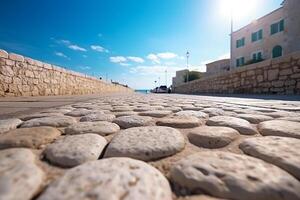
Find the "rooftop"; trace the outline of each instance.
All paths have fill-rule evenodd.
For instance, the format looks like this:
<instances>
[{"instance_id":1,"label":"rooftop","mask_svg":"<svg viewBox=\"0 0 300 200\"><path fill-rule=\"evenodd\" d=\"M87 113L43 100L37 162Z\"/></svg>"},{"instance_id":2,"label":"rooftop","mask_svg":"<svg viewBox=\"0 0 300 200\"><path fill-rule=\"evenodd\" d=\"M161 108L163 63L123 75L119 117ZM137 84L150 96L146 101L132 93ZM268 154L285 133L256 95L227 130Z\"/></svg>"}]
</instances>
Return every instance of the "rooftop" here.
<instances>
[{"instance_id":1,"label":"rooftop","mask_svg":"<svg viewBox=\"0 0 300 200\"><path fill-rule=\"evenodd\" d=\"M208 63L205 65L209 65L217 63L226 61L230 61L230 58L226 59L223 59L211 62L212 63Z\"/></svg>"}]
</instances>

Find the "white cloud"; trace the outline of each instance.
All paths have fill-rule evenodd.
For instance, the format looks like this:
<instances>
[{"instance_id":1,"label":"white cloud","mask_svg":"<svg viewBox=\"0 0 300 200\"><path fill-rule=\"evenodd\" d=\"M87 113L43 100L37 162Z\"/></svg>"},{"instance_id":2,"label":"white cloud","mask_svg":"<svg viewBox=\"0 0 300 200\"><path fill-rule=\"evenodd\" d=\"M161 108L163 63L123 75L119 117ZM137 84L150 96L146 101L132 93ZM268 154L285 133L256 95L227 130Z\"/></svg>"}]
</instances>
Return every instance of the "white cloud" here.
<instances>
[{"instance_id":1,"label":"white cloud","mask_svg":"<svg viewBox=\"0 0 300 200\"><path fill-rule=\"evenodd\" d=\"M160 62L160 61L157 55L153 54L149 54L147 57L147 59L151 60L154 64L155 63L159 64Z\"/></svg>"},{"instance_id":2,"label":"white cloud","mask_svg":"<svg viewBox=\"0 0 300 200\"><path fill-rule=\"evenodd\" d=\"M114 63L118 63L122 66L129 66L132 64L126 62L131 61L137 63L143 63L144 61L145 60L139 57L130 56L126 57L122 56L116 56L114 57L110 57L110 62Z\"/></svg>"},{"instance_id":3,"label":"white cloud","mask_svg":"<svg viewBox=\"0 0 300 200\"><path fill-rule=\"evenodd\" d=\"M178 57L177 56L177 54L170 52L165 52L163 53L158 53L157 56L162 59L170 59Z\"/></svg>"},{"instance_id":4,"label":"white cloud","mask_svg":"<svg viewBox=\"0 0 300 200\"><path fill-rule=\"evenodd\" d=\"M134 62L139 63L144 63L144 59L140 58L141 57L128 56L127 59Z\"/></svg>"},{"instance_id":5,"label":"white cloud","mask_svg":"<svg viewBox=\"0 0 300 200\"><path fill-rule=\"evenodd\" d=\"M91 47L90 45L91 49L99 52L104 52L108 53L109 51L103 47L98 45L91 45Z\"/></svg>"},{"instance_id":6,"label":"white cloud","mask_svg":"<svg viewBox=\"0 0 300 200\"><path fill-rule=\"evenodd\" d=\"M64 53L60 52L55 52L54 54L57 56L69 59L68 56L67 57Z\"/></svg>"},{"instance_id":7,"label":"white cloud","mask_svg":"<svg viewBox=\"0 0 300 200\"><path fill-rule=\"evenodd\" d=\"M177 71L183 69L180 67L158 65L154 65L152 66L140 66L134 67L130 69L130 73L133 73L143 75L156 75L161 76L159 75L164 75L166 69L168 74L173 74Z\"/></svg>"},{"instance_id":8,"label":"white cloud","mask_svg":"<svg viewBox=\"0 0 300 200\"><path fill-rule=\"evenodd\" d=\"M77 51L85 51L83 52L87 51L86 49L77 45L72 43L71 41L62 39L60 40L54 39L56 38L50 38L53 40L58 44L61 44L69 48L70 49Z\"/></svg>"},{"instance_id":9,"label":"white cloud","mask_svg":"<svg viewBox=\"0 0 300 200\"><path fill-rule=\"evenodd\" d=\"M127 61L127 59L125 57L121 56L116 56L114 57L110 57L110 62L115 63L123 63Z\"/></svg>"},{"instance_id":10,"label":"white cloud","mask_svg":"<svg viewBox=\"0 0 300 200\"><path fill-rule=\"evenodd\" d=\"M76 51L82 51L86 52L87 50L86 49L74 44L70 44L72 45L68 45L68 49L69 48Z\"/></svg>"},{"instance_id":11,"label":"white cloud","mask_svg":"<svg viewBox=\"0 0 300 200\"><path fill-rule=\"evenodd\" d=\"M152 53L147 56L147 59L151 60L154 63L158 64L160 63L160 59L172 59L178 57L178 55L174 53L170 52L161 52L163 53L158 53L156 54Z\"/></svg>"},{"instance_id":12,"label":"white cloud","mask_svg":"<svg viewBox=\"0 0 300 200\"><path fill-rule=\"evenodd\" d=\"M60 43L67 45L70 45L72 43L68 40L59 40L59 44Z\"/></svg>"},{"instance_id":13,"label":"white cloud","mask_svg":"<svg viewBox=\"0 0 300 200\"><path fill-rule=\"evenodd\" d=\"M68 40L56 40L57 43L66 45L70 45L72 43ZM55 39L54 38L54 40L55 40Z\"/></svg>"},{"instance_id":14,"label":"white cloud","mask_svg":"<svg viewBox=\"0 0 300 200\"><path fill-rule=\"evenodd\" d=\"M126 63L120 63L121 66L130 66L132 64Z\"/></svg>"}]
</instances>

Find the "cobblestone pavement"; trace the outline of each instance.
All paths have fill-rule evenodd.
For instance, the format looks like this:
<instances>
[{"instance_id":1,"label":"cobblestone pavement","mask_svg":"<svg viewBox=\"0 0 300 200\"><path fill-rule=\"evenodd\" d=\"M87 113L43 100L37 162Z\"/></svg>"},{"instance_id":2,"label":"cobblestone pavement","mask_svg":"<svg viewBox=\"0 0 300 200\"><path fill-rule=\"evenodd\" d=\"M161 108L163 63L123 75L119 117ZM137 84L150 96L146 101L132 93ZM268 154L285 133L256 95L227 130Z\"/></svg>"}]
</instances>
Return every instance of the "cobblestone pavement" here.
<instances>
[{"instance_id":1,"label":"cobblestone pavement","mask_svg":"<svg viewBox=\"0 0 300 200\"><path fill-rule=\"evenodd\" d=\"M36 113L0 120L0 199L11 200L126 200L205 200L222 199L245 200L295 200L300 198L300 101L267 100L183 95L151 95L133 94L129 95L105 96L85 101L42 110Z\"/></svg>"}]
</instances>

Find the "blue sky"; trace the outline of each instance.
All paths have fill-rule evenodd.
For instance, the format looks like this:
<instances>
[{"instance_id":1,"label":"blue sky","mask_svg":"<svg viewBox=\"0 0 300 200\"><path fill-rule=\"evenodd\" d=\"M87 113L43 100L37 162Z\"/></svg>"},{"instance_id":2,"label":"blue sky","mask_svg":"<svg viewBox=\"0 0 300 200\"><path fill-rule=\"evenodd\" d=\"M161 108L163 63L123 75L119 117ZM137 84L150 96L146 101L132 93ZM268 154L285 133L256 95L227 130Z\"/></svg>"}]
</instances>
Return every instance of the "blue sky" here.
<instances>
[{"instance_id":1,"label":"blue sky","mask_svg":"<svg viewBox=\"0 0 300 200\"><path fill-rule=\"evenodd\" d=\"M162 84L166 83L165 70L167 70L167 83L171 84L171 77L175 75L175 71L186 68L185 52L190 50L190 68L201 71L205 71L205 63L229 56L229 46L230 20L229 16L224 14L222 6L227 0L84 0L2 0L0 10L0 48L9 52L13 52L87 74L124 83L136 89L153 88L155 79ZM247 2L256 1L254 10L243 16L236 16L234 20L236 29L249 23L253 20L279 7L282 0L240 0L247 9Z\"/></svg>"}]
</instances>

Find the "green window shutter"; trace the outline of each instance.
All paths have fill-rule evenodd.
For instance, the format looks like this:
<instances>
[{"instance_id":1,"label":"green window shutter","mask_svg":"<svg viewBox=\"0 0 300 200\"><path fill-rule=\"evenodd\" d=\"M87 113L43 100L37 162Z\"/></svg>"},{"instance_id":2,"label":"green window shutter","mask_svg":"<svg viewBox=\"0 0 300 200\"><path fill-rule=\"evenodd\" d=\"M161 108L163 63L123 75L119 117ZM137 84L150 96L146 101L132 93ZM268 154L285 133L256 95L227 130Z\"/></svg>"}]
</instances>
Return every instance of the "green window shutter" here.
<instances>
[{"instance_id":1,"label":"green window shutter","mask_svg":"<svg viewBox=\"0 0 300 200\"><path fill-rule=\"evenodd\" d=\"M241 60L241 65L244 65L245 61L244 63L244 57L242 57Z\"/></svg>"},{"instance_id":2,"label":"green window shutter","mask_svg":"<svg viewBox=\"0 0 300 200\"><path fill-rule=\"evenodd\" d=\"M236 59L236 66L239 67L239 59Z\"/></svg>"},{"instance_id":3,"label":"green window shutter","mask_svg":"<svg viewBox=\"0 0 300 200\"><path fill-rule=\"evenodd\" d=\"M244 46L245 42L244 38L242 39L240 39L236 41L236 48L238 48Z\"/></svg>"},{"instance_id":4,"label":"green window shutter","mask_svg":"<svg viewBox=\"0 0 300 200\"><path fill-rule=\"evenodd\" d=\"M258 34L258 38L260 41L263 37L263 30L261 30L263 29L259 30Z\"/></svg>"},{"instance_id":5,"label":"green window shutter","mask_svg":"<svg viewBox=\"0 0 300 200\"><path fill-rule=\"evenodd\" d=\"M275 58L282 56L282 47L278 45L279 46L275 46L272 51L272 57Z\"/></svg>"},{"instance_id":6,"label":"green window shutter","mask_svg":"<svg viewBox=\"0 0 300 200\"><path fill-rule=\"evenodd\" d=\"M252 56L252 58L255 62L256 58L256 54L255 52Z\"/></svg>"},{"instance_id":7,"label":"green window shutter","mask_svg":"<svg viewBox=\"0 0 300 200\"><path fill-rule=\"evenodd\" d=\"M284 29L284 20L281 20L279 23L279 31L283 31Z\"/></svg>"},{"instance_id":8,"label":"green window shutter","mask_svg":"<svg viewBox=\"0 0 300 200\"><path fill-rule=\"evenodd\" d=\"M252 33L252 42L258 41L257 40L257 34L256 33Z\"/></svg>"},{"instance_id":9,"label":"green window shutter","mask_svg":"<svg viewBox=\"0 0 300 200\"><path fill-rule=\"evenodd\" d=\"M272 24L271 27L271 35L272 35L278 32L277 29L277 24Z\"/></svg>"},{"instance_id":10,"label":"green window shutter","mask_svg":"<svg viewBox=\"0 0 300 200\"><path fill-rule=\"evenodd\" d=\"M258 61L262 60L262 52L258 52L257 56L257 60L260 60Z\"/></svg>"}]
</instances>

